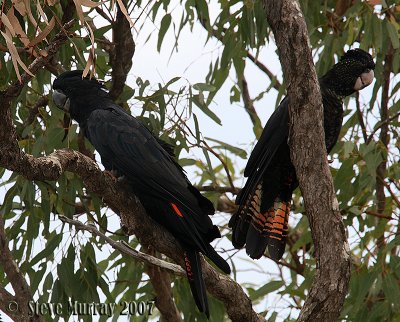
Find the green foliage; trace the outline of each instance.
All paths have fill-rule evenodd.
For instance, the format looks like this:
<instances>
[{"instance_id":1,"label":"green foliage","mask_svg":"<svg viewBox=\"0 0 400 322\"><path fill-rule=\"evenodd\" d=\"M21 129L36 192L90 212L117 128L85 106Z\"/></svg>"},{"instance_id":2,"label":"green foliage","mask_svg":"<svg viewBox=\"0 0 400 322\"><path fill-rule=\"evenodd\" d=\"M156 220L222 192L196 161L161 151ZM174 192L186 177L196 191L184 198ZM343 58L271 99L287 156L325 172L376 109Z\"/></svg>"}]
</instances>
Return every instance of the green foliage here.
<instances>
[{"instance_id":1,"label":"green foliage","mask_svg":"<svg viewBox=\"0 0 400 322\"><path fill-rule=\"evenodd\" d=\"M399 196L400 192L399 133L400 5L399 1L384 1L374 6L366 1L356 1L339 15L338 1L301 0L301 6L307 23L318 74L322 75L350 47L359 46L372 52L377 64L370 102L361 99L357 109L354 98L346 101L346 116L340 139L332 154L332 172L339 205L348 229L353 267L350 289L342 313L342 319L350 321L396 321L400 319ZM194 83L179 75L161 84L151 84L143 74L125 86L117 100L124 108L133 110L137 116L153 133L172 145L181 165L195 175L194 183L199 186L234 188L241 185L242 160L248 158L249 147L237 146L209 136L201 121L205 117L218 127L225 119L214 103L217 94L227 95L231 103L243 105L243 77L251 78L249 53L269 68L268 57L263 56L263 49L274 44L263 11L261 1L218 1L190 0L181 2L178 11L175 3L165 0L152 2L124 2L133 16L141 17L140 23L157 25L158 31L149 36L157 39L154 51L165 52L167 35L175 35L171 55L186 43L180 41L181 32L202 26L208 42L217 39L221 49L205 68L209 71L204 80ZM0 168L0 187L6 192L0 206L0 214L4 217L9 246L16 262L27 277L35 299L41 303L74 301L111 303L152 300L156 296L142 264L120 255L101 240L61 222L57 216L78 217L81 221L100 225L100 230L114 239L127 241L133 248L141 248L135 237L127 237L112 224L119 220L98 197L88 192L79 178L67 172L56 182L33 182ZM290 320L296 317L308 293L315 270L314 249L300 192L295 190L293 213L287 251L279 268L281 274L272 276L264 285L244 285L259 311L270 321ZM78 128L51 101L51 83L54 78L48 70L40 70L13 103L11 112L18 136L20 149L38 158L64 147L94 153L89 143L83 140ZM16 69L21 73L46 46L45 39L30 47L23 40L38 38L38 28L44 30L48 24L41 16L39 3L49 20L55 15L60 22L67 9L67 0L52 5L39 1L30 4L33 19L15 10L15 16L27 39L16 34L11 37L18 50L14 53L4 37L0 37L1 50L0 55L0 90L18 80ZM75 23L68 41L59 51L56 64L66 69L84 68L93 42L96 56L96 68L99 78L109 79L111 72L109 53L104 39L111 38L111 23L103 20L90 37L90 24ZM205 317L193 309L195 305L185 279L173 278L174 299L185 321L205 321ZM266 76L265 87L258 93L251 91L256 108L268 94L277 94L277 102L267 102L271 109L278 104L285 92L285 86ZM210 296L211 321L227 320L226 311L222 304ZM205 194L217 205L221 196L232 202L232 196L216 189ZM84 7L83 15L95 24L101 19L94 8ZM160 318L157 309L152 316L130 316L130 321L145 321ZM113 1L104 1L103 13L113 15ZM260 120L255 118L252 123L255 137L261 134ZM384 124L388 126L388 143L381 142L380 135ZM384 67L391 55L390 80L384 78ZM0 266L0 285L9 285L9 281ZM45 38L50 41L60 28L57 23ZM377 189L383 181L384 200L378 200ZM44 316L49 322L70 316L64 311L61 317ZM232 79L230 92L224 94L220 89ZM382 177L377 177L377 169L384 162L386 167ZM387 104L388 119L382 119L382 106ZM253 264L254 269L270 273L270 266L261 268ZM387 103L382 90L389 80ZM279 306L267 301L274 296L279 298ZM4 12L8 14L12 3L5 1ZM122 318L120 306L112 321ZM47 103L37 106L39 99L46 99ZM361 128L360 118L366 125L366 129ZM86 321L91 321L91 317L79 316Z\"/></svg>"}]
</instances>

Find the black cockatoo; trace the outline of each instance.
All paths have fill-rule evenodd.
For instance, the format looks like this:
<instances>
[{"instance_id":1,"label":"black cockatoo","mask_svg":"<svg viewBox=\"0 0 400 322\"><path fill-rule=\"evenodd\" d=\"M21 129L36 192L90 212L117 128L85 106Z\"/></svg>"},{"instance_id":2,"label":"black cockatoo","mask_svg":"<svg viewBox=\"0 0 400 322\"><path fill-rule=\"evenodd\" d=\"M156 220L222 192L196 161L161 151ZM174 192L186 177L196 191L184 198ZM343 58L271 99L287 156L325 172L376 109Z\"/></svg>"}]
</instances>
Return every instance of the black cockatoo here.
<instances>
[{"instance_id":1,"label":"black cockatoo","mask_svg":"<svg viewBox=\"0 0 400 322\"><path fill-rule=\"evenodd\" d=\"M288 221L293 190L298 186L295 170L290 158L288 142L289 125L288 96L280 104L267 123L258 142L252 152L243 175L249 178L235 201L239 206L238 210L232 217L229 224L233 229L232 242L235 248L242 248L246 243L246 251L251 258L258 259L263 255L267 246L271 259L278 260L283 256L288 232ZM371 84L373 80L375 64L370 54L360 49L348 50L335 65L319 80L323 103L325 140L327 152L329 153L336 143L341 129L343 117L343 109L342 102L345 97Z\"/></svg>"},{"instance_id":2,"label":"black cockatoo","mask_svg":"<svg viewBox=\"0 0 400 322\"><path fill-rule=\"evenodd\" d=\"M180 243L184 251L184 258L187 274L194 299L200 311L205 312L209 317L209 310L205 286L202 274L199 252L203 253L219 267L225 273L230 273L230 268L226 261L218 254L210 244L212 240L221 236L217 227L213 225L209 215L213 215L215 211L212 203L199 192L188 180L183 170L175 160L167 144L156 138L152 134L145 126L118 105L114 103L101 83L94 78L90 79L86 77L82 78L82 71L76 70L66 72L57 77L53 84L53 99L56 105L70 114L72 118L78 122L85 135L100 155L103 164L106 170L114 171L128 181L135 195L139 198L147 213L157 222L165 227Z\"/></svg>"}]
</instances>

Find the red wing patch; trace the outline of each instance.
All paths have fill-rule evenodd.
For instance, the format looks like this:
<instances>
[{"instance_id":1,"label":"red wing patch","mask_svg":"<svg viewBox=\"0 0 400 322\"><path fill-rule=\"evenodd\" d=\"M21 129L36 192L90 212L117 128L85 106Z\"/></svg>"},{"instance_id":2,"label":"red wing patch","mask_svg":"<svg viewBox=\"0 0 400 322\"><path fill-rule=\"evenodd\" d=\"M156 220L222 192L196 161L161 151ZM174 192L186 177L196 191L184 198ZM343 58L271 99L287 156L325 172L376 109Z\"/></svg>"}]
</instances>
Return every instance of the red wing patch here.
<instances>
[{"instance_id":1,"label":"red wing patch","mask_svg":"<svg viewBox=\"0 0 400 322\"><path fill-rule=\"evenodd\" d=\"M171 202L171 205L176 214L180 217L183 218L183 215L179 209L176 205L177 204L175 204Z\"/></svg>"}]
</instances>

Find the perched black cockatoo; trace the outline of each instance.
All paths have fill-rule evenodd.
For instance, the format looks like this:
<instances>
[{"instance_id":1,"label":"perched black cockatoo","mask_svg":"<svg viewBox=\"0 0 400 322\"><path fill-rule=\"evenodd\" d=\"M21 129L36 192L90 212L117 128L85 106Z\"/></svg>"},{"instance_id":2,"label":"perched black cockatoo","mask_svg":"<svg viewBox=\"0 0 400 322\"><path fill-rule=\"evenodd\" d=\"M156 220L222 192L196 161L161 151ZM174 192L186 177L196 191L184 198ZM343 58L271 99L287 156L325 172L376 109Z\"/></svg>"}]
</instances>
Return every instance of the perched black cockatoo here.
<instances>
[{"instance_id":1,"label":"perched black cockatoo","mask_svg":"<svg viewBox=\"0 0 400 322\"><path fill-rule=\"evenodd\" d=\"M246 243L246 251L251 258L258 259L263 255L267 246L271 258L278 261L283 256L288 232L288 221L293 191L298 185L295 169L291 161L288 143L289 123L288 96L280 104L268 121L259 140L251 154L244 172L248 180L235 201L239 206L238 210L231 218L229 226L233 228L232 241L235 248L242 248ZM341 129L343 117L343 109L342 102L345 97L371 84L373 80L375 65L370 54L360 49L348 50L341 58L340 61L319 80L323 103L325 140L326 147L328 154L336 143Z\"/></svg>"},{"instance_id":2,"label":"perched black cockatoo","mask_svg":"<svg viewBox=\"0 0 400 322\"><path fill-rule=\"evenodd\" d=\"M175 160L167 144L156 138L152 134L145 126L119 106L114 103L101 83L94 78L90 79L86 77L82 78L82 71L76 70L66 72L57 77L53 84L53 99L56 105L70 114L72 118L78 122L85 135L100 155L105 169L116 172L120 176L124 176L135 194L140 200L146 211L154 220L165 227L180 243L185 252L184 257L187 275L193 296L200 311L205 312L209 317L209 311L205 285L203 279L199 252L203 253L219 267L225 273L230 273L230 268L226 261L218 254L210 244L212 240L221 236L217 227L213 225L209 215L213 215L215 211L212 203L199 192L188 180L183 170Z\"/></svg>"}]
</instances>

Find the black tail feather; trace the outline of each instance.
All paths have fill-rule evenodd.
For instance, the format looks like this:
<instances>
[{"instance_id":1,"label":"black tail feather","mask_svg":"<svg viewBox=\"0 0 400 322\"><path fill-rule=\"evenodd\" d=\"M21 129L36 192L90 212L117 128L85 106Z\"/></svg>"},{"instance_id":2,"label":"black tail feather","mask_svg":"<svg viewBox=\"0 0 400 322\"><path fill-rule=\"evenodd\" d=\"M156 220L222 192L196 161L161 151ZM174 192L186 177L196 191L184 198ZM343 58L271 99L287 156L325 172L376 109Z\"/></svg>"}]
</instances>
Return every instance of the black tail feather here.
<instances>
[{"instance_id":1,"label":"black tail feather","mask_svg":"<svg viewBox=\"0 0 400 322\"><path fill-rule=\"evenodd\" d=\"M215 265L225 273L228 274L230 274L231 270L229 265L215 250L212 246L208 246L208 251L206 255Z\"/></svg>"},{"instance_id":2,"label":"black tail feather","mask_svg":"<svg viewBox=\"0 0 400 322\"><path fill-rule=\"evenodd\" d=\"M268 237L262 235L253 225L249 225L249 226L246 237L246 251L249 256L254 259L258 259L262 257L264 253L269 241Z\"/></svg>"},{"instance_id":3,"label":"black tail feather","mask_svg":"<svg viewBox=\"0 0 400 322\"><path fill-rule=\"evenodd\" d=\"M190 286L193 297L198 308L200 312L204 312L209 319L209 311L207 295L205 286L202 274L201 262L199 253L191 250L186 250L184 254L185 258L184 257L185 263L186 271Z\"/></svg>"},{"instance_id":4,"label":"black tail feather","mask_svg":"<svg viewBox=\"0 0 400 322\"><path fill-rule=\"evenodd\" d=\"M233 232L232 233L232 243L235 248L238 249L242 248L245 245L246 241L246 236L249 226L249 222L243 218L241 218L240 214L236 212L231 218L229 223L229 227L231 227Z\"/></svg>"},{"instance_id":5,"label":"black tail feather","mask_svg":"<svg viewBox=\"0 0 400 322\"><path fill-rule=\"evenodd\" d=\"M286 238L282 238L281 240L276 239L271 237L270 239L269 237L268 247L268 251L271 258L272 259L276 261L279 261L282 257L284 253L285 249L286 242Z\"/></svg>"}]
</instances>

